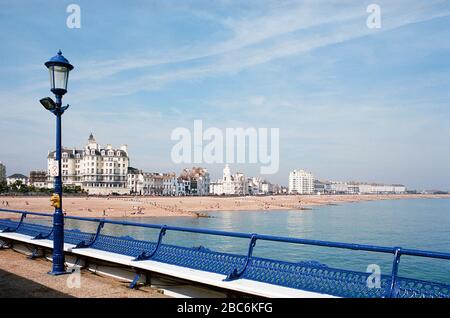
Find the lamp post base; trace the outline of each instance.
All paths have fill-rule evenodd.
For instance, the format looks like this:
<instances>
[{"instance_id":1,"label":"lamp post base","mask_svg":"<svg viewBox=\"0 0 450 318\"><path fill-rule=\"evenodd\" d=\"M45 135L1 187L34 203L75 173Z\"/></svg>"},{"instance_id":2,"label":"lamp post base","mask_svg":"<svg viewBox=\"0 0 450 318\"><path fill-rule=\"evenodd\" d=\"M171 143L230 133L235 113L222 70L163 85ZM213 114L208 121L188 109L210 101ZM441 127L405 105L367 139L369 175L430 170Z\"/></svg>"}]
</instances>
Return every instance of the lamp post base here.
<instances>
[{"instance_id":1,"label":"lamp post base","mask_svg":"<svg viewBox=\"0 0 450 318\"><path fill-rule=\"evenodd\" d=\"M67 274L71 274L71 272L63 271L49 271L47 274L54 276L58 276Z\"/></svg>"}]
</instances>

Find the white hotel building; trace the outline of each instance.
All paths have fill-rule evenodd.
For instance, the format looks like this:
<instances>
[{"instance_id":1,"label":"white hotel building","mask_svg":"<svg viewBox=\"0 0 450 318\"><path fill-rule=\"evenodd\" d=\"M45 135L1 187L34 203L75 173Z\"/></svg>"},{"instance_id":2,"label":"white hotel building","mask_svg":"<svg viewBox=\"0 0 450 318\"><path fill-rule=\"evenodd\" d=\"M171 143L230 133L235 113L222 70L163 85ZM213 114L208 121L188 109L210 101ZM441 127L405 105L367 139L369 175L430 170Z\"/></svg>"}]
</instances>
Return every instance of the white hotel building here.
<instances>
[{"instance_id":1,"label":"white hotel building","mask_svg":"<svg viewBox=\"0 0 450 318\"><path fill-rule=\"evenodd\" d=\"M103 148L98 144L92 134L91 134L85 147L83 150L63 148L62 155L62 179L64 186L68 185L79 186L90 194L98 194L105 195L114 193L121 194L128 194L129 190L127 183L127 175L129 163L128 150L126 145L121 146L120 149L114 149L110 144ZM53 187L52 167L56 165L55 152L48 153L48 188Z\"/></svg>"},{"instance_id":2,"label":"white hotel building","mask_svg":"<svg viewBox=\"0 0 450 318\"><path fill-rule=\"evenodd\" d=\"M312 174L303 170L292 170L289 175L289 194L314 194L314 178Z\"/></svg>"}]
</instances>

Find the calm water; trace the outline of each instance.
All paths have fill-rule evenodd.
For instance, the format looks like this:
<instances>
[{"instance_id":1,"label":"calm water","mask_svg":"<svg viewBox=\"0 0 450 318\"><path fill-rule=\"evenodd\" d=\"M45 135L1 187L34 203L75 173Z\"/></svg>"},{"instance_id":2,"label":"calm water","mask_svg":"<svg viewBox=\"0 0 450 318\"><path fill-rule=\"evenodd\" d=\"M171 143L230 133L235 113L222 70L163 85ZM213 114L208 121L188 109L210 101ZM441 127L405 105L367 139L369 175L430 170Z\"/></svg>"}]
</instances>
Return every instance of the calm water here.
<instances>
[{"instance_id":1,"label":"calm water","mask_svg":"<svg viewBox=\"0 0 450 318\"><path fill-rule=\"evenodd\" d=\"M450 199L407 199L353 203L334 206L326 206L316 207L312 210L302 211L242 212L210 212L210 218L141 218L132 221L172 225L190 227L265 234L322 240L412 248L446 252L450 252ZM369 264L379 264L383 274L390 274L393 257L389 254L371 253L291 244L257 241L253 255L292 261L316 260L329 266L360 271L364 272ZM169 232L165 235L164 242L192 247L201 245L214 250L246 254L249 240L185 233ZM403 276L450 283L450 260L430 260L402 255L399 274ZM104 233L119 235L130 235L138 239L156 240L159 231L155 230L109 225L105 225ZM85 230L95 230L91 223L68 221L67 226L81 228Z\"/></svg>"}]
</instances>

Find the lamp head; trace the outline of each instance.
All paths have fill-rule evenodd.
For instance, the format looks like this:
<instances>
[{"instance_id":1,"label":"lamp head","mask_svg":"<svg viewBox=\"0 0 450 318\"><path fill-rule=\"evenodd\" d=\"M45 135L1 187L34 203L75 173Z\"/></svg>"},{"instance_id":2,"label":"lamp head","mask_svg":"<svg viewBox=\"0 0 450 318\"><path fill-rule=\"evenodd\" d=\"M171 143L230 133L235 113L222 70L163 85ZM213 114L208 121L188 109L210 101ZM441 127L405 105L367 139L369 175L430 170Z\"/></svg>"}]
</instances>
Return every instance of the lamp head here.
<instances>
[{"instance_id":1,"label":"lamp head","mask_svg":"<svg viewBox=\"0 0 450 318\"><path fill-rule=\"evenodd\" d=\"M40 102L44 108L50 111L54 111L55 110L57 106L53 99L49 97L45 97L45 98L40 99Z\"/></svg>"},{"instance_id":2,"label":"lamp head","mask_svg":"<svg viewBox=\"0 0 450 318\"><path fill-rule=\"evenodd\" d=\"M54 94L62 96L67 92L67 88L69 73L73 68L73 67L65 57L63 56L61 51L59 50L57 54L48 61L45 64L49 71L50 78L51 90Z\"/></svg>"}]
</instances>

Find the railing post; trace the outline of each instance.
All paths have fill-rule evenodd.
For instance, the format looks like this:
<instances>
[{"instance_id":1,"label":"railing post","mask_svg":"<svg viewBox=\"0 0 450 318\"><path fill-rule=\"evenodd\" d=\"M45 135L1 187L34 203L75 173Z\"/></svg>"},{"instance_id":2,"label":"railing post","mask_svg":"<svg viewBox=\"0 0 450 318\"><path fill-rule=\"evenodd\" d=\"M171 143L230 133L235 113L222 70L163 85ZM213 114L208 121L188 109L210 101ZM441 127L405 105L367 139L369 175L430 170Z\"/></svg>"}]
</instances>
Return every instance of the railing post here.
<instances>
[{"instance_id":1,"label":"railing post","mask_svg":"<svg viewBox=\"0 0 450 318\"><path fill-rule=\"evenodd\" d=\"M393 265L392 270L391 278L391 282L389 288L387 297L391 298L395 298L396 297L398 292L398 288L396 287L396 283L399 265L400 261L401 253L401 249L400 247L396 247L395 249Z\"/></svg>"},{"instance_id":2,"label":"railing post","mask_svg":"<svg viewBox=\"0 0 450 318\"><path fill-rule=\"evenodd\" d=\"M104 226L105 222L104 221L100 221L99 225L98 225L96 233L93 240L90 242L86 243L84 240L79 243L74 247L76 248L87 248L93 245L94 243L97 239L100 234L101 230Z\"/></svg>"},{"instance_id":3,"label":"railing post","mask_svg":"<svg viewBox=\"0 0 450 318\"><path fill-rule=\"evenodd\" d=\"M244 265L239 271L235 268L224 280L225 281L229 281L237 279L241 277L244 273L248 266L251 257L253 252L254 246L255 248L257 238L257 234L252 234L251 239L249 245L248 254Z\"/></svg>"},{"instance_id":4,"label":"railing post","mask_svg":"<svg viewBox=\"0 0 450 318\"><path fill-rule=\"evenodd\" d=\"M167 227L165 224L164 226L162 226L160 231L157 244L154 250L149 254L146 253L146 251L144 251L138 256L133 260L135 261L141 261L151 259L156 253L160 246L162 242L162 240L166 233Z\"/></svg>"},{"instance_id":5,"label":"railing post","mask_svg":"<svg viewBox=\"0 0 450 318\"><path fill-rule=\"evenodd\" d=\"M50 237L53 232L54 228L52 227L51 231L47 234L43 235L45 234L40 233L32 239L35 240L46 239Z\"/></svg>"},{"instance_id":6,"label":"railing post","mask_svg":"<svg viewBox=\"0 0 450 318\"><path fill-rule=\"evenodd\" d=\"M27 215L26 213L22 213L21 219L20 219L19 223L16 228L13 228L9 227L2 231L5 233L14 232L16 232L22 224Z\"/></svg>"}]
</instances>

